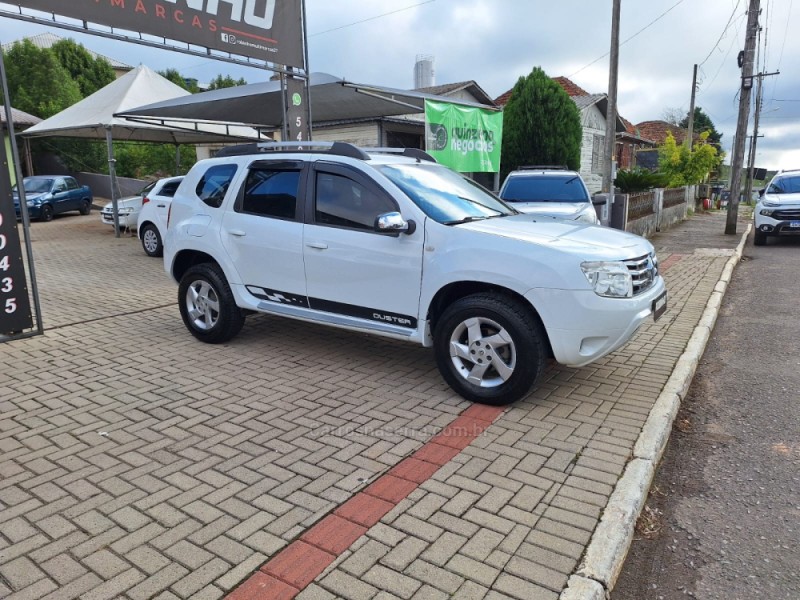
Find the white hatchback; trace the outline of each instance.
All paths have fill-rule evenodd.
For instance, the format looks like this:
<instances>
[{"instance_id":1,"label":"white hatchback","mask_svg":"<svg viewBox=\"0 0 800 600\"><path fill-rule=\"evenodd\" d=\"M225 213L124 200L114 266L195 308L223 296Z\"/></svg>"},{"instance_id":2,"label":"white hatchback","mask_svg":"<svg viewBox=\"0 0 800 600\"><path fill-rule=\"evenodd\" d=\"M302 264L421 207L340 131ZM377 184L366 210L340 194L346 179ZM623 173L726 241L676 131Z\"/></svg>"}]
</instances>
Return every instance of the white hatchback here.
<instances>
[{"instance_id":1,"label":"white hatchback","mask_svg":"<svg viewBox=\"0 0 800 600\"><path fill-rule=\"evenodd\" d=\"M142 197L142 206L138 215L137 226L138 236L147 255L153 257L159 257L163 255L163 242L166 232L168 211L174 195L180 183L183 179L183 175L158 180L151 189Z\"/></svg>"}]
</instances>

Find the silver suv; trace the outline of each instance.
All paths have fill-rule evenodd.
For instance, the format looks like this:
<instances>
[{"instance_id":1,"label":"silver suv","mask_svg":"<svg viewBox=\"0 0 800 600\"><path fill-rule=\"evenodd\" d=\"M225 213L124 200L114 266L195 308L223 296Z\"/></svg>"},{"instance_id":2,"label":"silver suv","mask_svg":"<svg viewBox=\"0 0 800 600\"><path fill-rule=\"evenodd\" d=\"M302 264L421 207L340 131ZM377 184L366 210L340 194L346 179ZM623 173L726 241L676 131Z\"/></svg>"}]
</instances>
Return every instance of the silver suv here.
<instances>
[{"instance_id":1,"label":"silver suv","mask_svg":"<svg viewBox=\"0 0 800 600\"><path fill-rule=\"evenodd\" d=\"M583 222L598 225L599 221L588 190L579 173L569 170L565 167L541 166L524 166L508 175L499 193L500 197L521 212Z\"/></svg>"}]
</instances>

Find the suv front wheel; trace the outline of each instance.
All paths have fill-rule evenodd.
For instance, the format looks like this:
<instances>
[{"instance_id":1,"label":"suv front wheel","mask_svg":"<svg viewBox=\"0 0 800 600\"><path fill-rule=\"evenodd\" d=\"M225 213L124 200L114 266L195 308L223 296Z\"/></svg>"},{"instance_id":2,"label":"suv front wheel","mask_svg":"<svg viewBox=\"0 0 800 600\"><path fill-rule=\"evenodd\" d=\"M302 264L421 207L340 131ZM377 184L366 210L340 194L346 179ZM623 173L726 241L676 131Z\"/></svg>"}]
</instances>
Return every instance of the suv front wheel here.
<instances>
[{"instance_id":1,"label":"suv front wheel","mask_svg":"<svg viewBox=\"0 0 800 600\"><path fill-rule=\"evenodd\" d=\"M527 394L545 368L546 356L545 335L541 324L528 308L515 299L497 293L479 293L459 299L445 309L435 328L434 345L438 367L445 381L458 393L469 400L492 405L508 404Z\"/></svg>"},{"instance_id":2,"label":"suv front wheel","mask_svg":"<svg viewBox=\"0 0 800 600\"><path fill-rule=\"evenodd\" d=\"M245 319L236 303L229 285L220 268L214 264L204 263L190 267L180 280L178 296L179 306L182 318L188 330L198 339L207 343L223 343L235 337L241 329Z\"/></svg>"}]
</instances>

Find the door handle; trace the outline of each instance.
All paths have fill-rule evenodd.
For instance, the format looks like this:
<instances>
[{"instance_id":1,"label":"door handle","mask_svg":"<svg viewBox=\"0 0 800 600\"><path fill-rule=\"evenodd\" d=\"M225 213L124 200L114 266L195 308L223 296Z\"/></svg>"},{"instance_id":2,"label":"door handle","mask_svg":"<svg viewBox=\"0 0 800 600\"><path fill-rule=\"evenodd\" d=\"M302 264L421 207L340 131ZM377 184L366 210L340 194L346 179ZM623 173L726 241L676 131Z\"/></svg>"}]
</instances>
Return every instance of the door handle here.
<instances>
[{"instance_id":1,"label":"door handle","mask_svg":"<svg viewBox=\"0 0 800 600\"><path fill-rule=\"evenodd\" d=\"M238 237L242 237L246 236L246 232L239 230L229 230L229 234Z\"/></svg>"},{"instance_id":2,"label":"door handle","mask_svg":"<svg viewBox=\"0 0 800 600\"><path fill-rule=\"evenodd\" d=\"M306 244L308 247L323 250L328 248L328 244L321 242L311 242Z\"/></svg>"},{"instance_id":3,"label":"door handle","mask_svg":"<svg viewBox=\"0 0 800 600\"><path fill-rule=\"evenodd\" d=\"M158 204L157 207L162 208L166 207L166 205L164 204Z\"/></svg>"}]
</instances>

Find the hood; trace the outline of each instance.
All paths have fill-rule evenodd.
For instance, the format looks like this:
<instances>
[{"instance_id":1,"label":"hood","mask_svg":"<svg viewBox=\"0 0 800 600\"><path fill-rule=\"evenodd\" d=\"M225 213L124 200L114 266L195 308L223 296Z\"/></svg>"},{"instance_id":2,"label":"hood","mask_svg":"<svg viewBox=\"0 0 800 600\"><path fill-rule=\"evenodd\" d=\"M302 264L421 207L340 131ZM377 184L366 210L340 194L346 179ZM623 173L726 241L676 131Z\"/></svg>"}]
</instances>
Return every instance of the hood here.
<instances>
[{"instance_id":1,"label":"hood","mask_svg":"<svg viewBox=\"0 0 800 600\"><path fill-rule=\"evenodd\" d=\"M773 204L788 205L800 205L800 193L779 194L767 193L762 197L762 202L768 202Z\"/></svg>"},{"instance_id":2,"label":"hood","mask_svg":"<svg viewBox=\"0 0 800 600\"><path fill-rule=\"evenodd\" d=\"M528 214L545 215L561 218L574 218L583 210L588 206L588 203L578 202L515 202L509 204L521 212Z\"/></svg>"},{"instance_id":3,"label":"hood","mask_svg":"<svg viewBox=\"0 0 800 600\"><path fill-rule=\"evenodd\" d=\"M599 250L603 256L597 258L604 260L623 260L644 255L654 250L652 244L641 236L601 226L525 214L507 217L495 218L461 224L455 226L474 231L523 241L579 254L597 254Z\"/></svg>"},{"instance_id":4,"label":"hood","mask_svg":"<svg viewBox=\"0 0 800 600\"><path fill-rule=\"evenodd\" d=\"M49 195L49 193L26 193L26 200L29 202L34 202L43 198L44 197ZM19 204L19 194L16 190L12 193L15 204Z\"/></svg>"}]
</instances>

